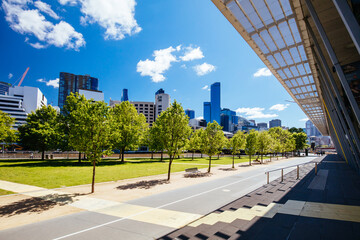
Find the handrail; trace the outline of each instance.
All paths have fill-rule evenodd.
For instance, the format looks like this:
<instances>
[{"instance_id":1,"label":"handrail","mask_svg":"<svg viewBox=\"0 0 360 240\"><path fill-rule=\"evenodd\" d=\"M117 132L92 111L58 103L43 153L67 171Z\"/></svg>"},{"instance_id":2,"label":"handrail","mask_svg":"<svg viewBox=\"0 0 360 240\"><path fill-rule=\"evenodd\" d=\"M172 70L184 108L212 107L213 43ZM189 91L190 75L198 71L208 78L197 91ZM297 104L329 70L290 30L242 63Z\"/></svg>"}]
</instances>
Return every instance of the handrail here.
<instances>
[{"instance_id":1,"label":"handrail","mask_svg":"<svg viewBox=\"0 0 360 240\"><path fill-rule=\"evenodd\" d=\"M283 182L283 170L288 168L297 167L297 179L299 179L299 166L308 164L315 163L315 175L317 175L317 168L318 162L314 162L313 161L305 163L289 166L285 167L272 170L268 171L265 172L266 175L267 173L267 184L269 184L269 173L272 172L276 171L281 170L281 182Z\"/></svg>"}]
</instances>

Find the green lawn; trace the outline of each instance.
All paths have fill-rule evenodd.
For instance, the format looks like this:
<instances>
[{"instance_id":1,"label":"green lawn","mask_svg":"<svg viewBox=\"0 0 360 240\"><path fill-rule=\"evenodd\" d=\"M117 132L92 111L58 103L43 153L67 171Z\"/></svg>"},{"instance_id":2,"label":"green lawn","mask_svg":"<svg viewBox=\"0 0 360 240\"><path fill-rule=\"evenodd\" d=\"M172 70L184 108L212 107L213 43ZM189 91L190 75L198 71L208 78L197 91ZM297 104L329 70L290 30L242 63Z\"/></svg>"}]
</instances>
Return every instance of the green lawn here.
<instances>
[{"instance_id":1,"label":"green lawn","mask_svg":"<svg viewBox=\"0 0 360 240\"><path fill-rule=\"evenodd\" d=\"M65 159L61 160L46 160L44 161L32 159L10 159L6 160L0 160L0 179L8 181L27 184L47 188L53 188L78 185L91 183L92 169L90 162L84 162L79 164L76 160L69 160ZM102 182L118 180L167 173L168 167L168 161L160 162L160 159L148 159L138 158L134 159L130 158L122 165L118 159L109 159L101 161L96 168L96 182ZM183 171L187 168L197 167L198 168L206 168L207 166L202 164L208 164L208 158L197 158L193 160L190 158L182 158L180 159L175 159L172 166L172 172L176 172ZM212 160L213 167L216 164L232 164L232 157L221 157L218 161L216 157ZM249 161L247 157L235 158L236 163Z\"/></svg>"},{"instance_id":2,"label":"green lawn","mask_svg":"<svg viewBox=\"0 0 360 240\"><path fill-rule=\"evenodd\" d=\"M0 196L3 195L13 194L14 192L9 191L1 189L0 190Z\"/></svg>"}]
</instances>

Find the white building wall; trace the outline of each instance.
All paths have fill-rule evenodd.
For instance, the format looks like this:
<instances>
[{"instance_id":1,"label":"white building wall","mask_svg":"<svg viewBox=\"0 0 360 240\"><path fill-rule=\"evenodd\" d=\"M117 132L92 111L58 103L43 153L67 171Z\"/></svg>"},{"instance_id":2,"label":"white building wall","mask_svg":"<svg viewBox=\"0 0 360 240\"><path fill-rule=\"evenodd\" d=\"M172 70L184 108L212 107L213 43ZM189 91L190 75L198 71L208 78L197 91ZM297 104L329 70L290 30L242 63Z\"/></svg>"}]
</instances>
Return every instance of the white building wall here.
<instances>
[{"instance_id":1,"label":"white building wall","mask_svg":"<svg viewBox=\"0 0 360 240\"><path fill-rule=\"evenodd\" d=\"M9 89L9 96L13 96L18 97L22 99L22 107L25 109L26 113L30 113L43 106L47 106L47 99L39 89L39 88L34 87L20 86L14 86Z\"/></svg>"},{"instance_id":2,"label":"white building wall","mask_svg":"<svg viewBox=\"0 0 360 240\"><path fill-rule=\"evenodd\" d=\"M89 99L93 99L95 101L104 101L104 93L102 92L93 91L87 90L79 89L79 93L80 95L84 95L86 99L91 100Z\"/></svg>"},{"instance_id":3,"label":"white building wall","mask_svg":"<svg viewBox=\"0 0 360 240\"><path fill-rule=\"evenodd\" d=\"M169 106L170 108L170 95L165 93L160 93L155 96L156 115L157 116L159 116L163 110L164 112Z\"/></svg>"}]
</instances>

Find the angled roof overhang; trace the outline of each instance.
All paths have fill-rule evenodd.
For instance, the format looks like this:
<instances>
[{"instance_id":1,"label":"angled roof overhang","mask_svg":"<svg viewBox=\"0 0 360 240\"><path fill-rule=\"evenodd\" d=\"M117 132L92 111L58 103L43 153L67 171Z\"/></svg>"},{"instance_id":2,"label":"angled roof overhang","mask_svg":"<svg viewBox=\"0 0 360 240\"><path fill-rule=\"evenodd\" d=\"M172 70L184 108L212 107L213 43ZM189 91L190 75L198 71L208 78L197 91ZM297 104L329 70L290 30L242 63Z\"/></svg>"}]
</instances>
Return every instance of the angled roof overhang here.
<instances>
[{"instance_id":1,"label":"angled roof overhang","mask_svg":"<svg viewBox=\"0 0 360 240\"><path fill-rule=\"evenodd\" d=\"M306 49L302 34L300 34L298 25L295 14L292 9L289 0L212 0L215 5L228 20L261 59L313 123L323 135L329 135L328 127L320 92L320 89L314 62L312 58L307 58L311 53Z\"/></svg>"}]
</instances>

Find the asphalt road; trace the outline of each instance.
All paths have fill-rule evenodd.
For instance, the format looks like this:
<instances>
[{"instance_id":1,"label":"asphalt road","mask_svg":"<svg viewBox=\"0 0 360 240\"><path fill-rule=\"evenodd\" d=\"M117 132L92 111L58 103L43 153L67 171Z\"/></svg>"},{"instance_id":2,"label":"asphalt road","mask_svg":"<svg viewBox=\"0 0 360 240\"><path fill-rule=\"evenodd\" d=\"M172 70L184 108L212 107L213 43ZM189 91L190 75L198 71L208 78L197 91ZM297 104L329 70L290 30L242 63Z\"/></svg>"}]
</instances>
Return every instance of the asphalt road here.
<instances>
[{"instance_id":1,"label":"asphalt road","mask_svg":"<svg viewBox=\"0 0 360 240\"><path fill-rule=\"evenodd\" d=\"M300 158L295 158L291 161L282 161L276 162L270 165L264 165L235 175L202 183L137 199L121 204L94 211L86 211L36 223L1 231L0 232L0 239L8 240L17 239L37 240L44 239L124 239L128 240L135 239L152 239L160 237L195 220L200 217L213 211L235 200L260 187L266 183L266 171L302 163L309 162L317 157L302 157ZM270 174L270 181L280 177L280 171ZM284 170L284 174L292 170L294 168Z\"/></svg>"}]
</instances>

